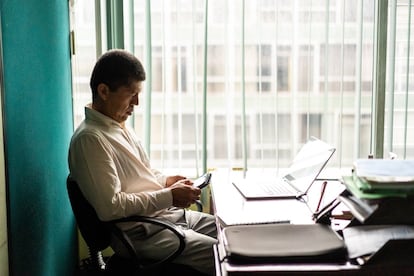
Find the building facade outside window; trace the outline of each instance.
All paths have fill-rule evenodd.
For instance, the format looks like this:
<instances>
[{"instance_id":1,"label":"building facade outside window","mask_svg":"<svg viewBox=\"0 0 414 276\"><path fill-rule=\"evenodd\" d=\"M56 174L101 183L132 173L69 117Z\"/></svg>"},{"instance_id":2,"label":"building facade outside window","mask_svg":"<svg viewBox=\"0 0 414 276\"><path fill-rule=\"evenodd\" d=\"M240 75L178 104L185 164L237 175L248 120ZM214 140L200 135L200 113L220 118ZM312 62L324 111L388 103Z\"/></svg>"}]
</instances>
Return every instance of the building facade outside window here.
<instances>
[{"instance_id":1,"label":"building facade outside window","mask_svg":"<svg viewBox=\"0 0 414 276\"><path fill-rule=\"evenodd\" d=\"M324 0L304 1L293 0L231 1L210 0L207 20L204 2L186 0L168 1L150 1L151 31L151 44L146 39L146 19L148 7L141 1L133 1L134 53L146 64L150 58L152 66L151 116L147 117L144 106L138 108L131 123L142 138L145 121L151 120L150 153L154 166L191 168L202 153L202 136L204 80L207 94L207 140L206 147L209 167L243 167L243 137L246 132L248 167L271 167L287 166L297 151L309 136L316 136L336 146L338 151L330 162L332 166L351 166L355 158L366 157L371 153L371 134L372 114L375 0L328 1ZM74 21L78 38L74 72L75 126L83 116L83 105L91 98L87 83L96 55L94 40L95 25L92 1L77 1ZM392 133L395 142L392 150L399 155L406 146L408 156L414 156L414 138L404 143L403 129L413 138L414 130L404 125L404 120L413 120L413 111L405 112L406 72L414 72L405 68L407 57L406 36L396 40L395 69L395 110L385 110L395 113L393 128L385 130ZM399 15L396 25L397 37L407 29L407 4L403 1L396 1ZM204 36L206 20L208 28L207 43ZM207 44L207 64L204 64L204 52ZM407 89L410 96L413 92L412 81ZM151 45L151 56L146 53ZM147 101L143 96L141 102Z\"/></svg>"}]
</instances>

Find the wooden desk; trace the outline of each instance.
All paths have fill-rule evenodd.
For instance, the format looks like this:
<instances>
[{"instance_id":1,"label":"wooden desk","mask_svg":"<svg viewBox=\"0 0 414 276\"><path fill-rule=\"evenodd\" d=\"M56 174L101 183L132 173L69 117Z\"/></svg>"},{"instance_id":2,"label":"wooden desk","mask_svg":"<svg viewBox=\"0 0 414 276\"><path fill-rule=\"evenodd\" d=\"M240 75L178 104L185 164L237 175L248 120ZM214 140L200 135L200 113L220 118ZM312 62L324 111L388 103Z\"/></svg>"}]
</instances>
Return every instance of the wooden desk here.
<instances>
[{"instance_id":1,"label":"wooden desk","mask_svg":"<svg viewBox=\"0 0 414 276\"><path fill-rule=\"evenodd\" d=\"M309 192L309 196L307 202L303 202L296 200L269 200L249 201L244 198L231 183L234 179L243 177L243 172L237 172L229 170L215 170L211 182L212 207L215 214L218 231L218 244L214 247L215 252L216 272L216 276L239 275L284 275L288 274L317 275L326 275L335 274L348 275L382 273L385 271L398 271L398 275L413 275L414 267L395 266L377 266L363 267L349 263L343 264L273 264L267 265L255 264L237 265L229 263L226 259L224 247L222 230L226 227L225 222L232 220L232 217L241 216L271 216L285 218L289 218L290 223L301 224L314 223L312 219L312 212L316 207L321 189L321 181L315 183ZM329 182L322 206L327 202L336 197L345 188L339 183L333 183ZM247 173L247 178L255 179L255 177L275 177L276 172L272 171L261 171L260 170Z\"/></svg>"}]
</instances>

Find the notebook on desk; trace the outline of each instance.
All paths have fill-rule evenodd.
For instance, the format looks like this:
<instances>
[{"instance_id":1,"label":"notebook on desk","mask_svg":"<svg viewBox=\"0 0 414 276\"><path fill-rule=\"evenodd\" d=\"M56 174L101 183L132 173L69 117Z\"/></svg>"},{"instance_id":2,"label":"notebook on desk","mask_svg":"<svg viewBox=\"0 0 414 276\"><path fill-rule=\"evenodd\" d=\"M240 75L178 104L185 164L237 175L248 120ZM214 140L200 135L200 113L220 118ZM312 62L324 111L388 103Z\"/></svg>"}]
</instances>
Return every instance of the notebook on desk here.
<instances>
[{"instance_id":1,"label":"notebook on desk","mask_svg":"<svg viewBox=\"0 0 414 276\"><path fill-rule=\"evenodd\" d=\"M251 179L242 179L237 181L233 181L233 184L246 199L278 199L299 198L306 194L314 181L325 166L335 151L334 147L312 136L305 144L297 154L288 169L284 174L273 179L254 181Z\"/></svg>"}]
</instances>

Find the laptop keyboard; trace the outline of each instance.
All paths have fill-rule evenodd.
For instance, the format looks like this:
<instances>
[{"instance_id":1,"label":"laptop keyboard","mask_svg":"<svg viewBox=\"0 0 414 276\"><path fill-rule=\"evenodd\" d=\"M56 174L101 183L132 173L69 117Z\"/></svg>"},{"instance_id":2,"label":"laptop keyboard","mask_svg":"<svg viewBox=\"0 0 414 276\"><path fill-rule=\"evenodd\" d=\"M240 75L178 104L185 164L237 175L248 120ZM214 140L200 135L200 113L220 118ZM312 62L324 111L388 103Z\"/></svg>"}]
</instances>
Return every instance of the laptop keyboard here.
<instances>
[{"instance_id":1,"label":"laptop keyboard","mask_svg":"<svg viewBox=\"0 0 414 276\"><path fill-rule=\"evenodd\" d=\"M281 182L275 183L260 183L261 187L265 192L265 193L270 195L279 194L295 194L297 193L288 183L280 181Z\"/></svg>"}]
</instances>

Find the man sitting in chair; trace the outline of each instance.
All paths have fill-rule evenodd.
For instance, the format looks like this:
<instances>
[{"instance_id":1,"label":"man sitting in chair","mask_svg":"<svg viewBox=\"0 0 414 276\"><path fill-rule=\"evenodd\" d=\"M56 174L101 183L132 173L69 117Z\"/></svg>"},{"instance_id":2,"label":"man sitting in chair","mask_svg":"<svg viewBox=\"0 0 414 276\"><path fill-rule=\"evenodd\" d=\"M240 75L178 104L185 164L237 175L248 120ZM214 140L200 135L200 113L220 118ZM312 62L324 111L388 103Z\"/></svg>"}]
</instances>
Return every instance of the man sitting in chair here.
<instances>
[{"instance_id":1,"label":"man sitting in chair","mask_svg":"<svg viewBox=\"0 0 414 276\"><path fill-rule=\"evenodd\" d=\"M216 242L216 230L214 217L208 214L184 209L200 198L200 188L192 187L192 181L182 176L166 176L151 167L149 160L136 136L126 127L125 122L139 103L139 97L145 77L145 72L141 63L135 56L123 50L110 50L101 56L96 63L91 76L90 85L92 92L92 103L85 107L85 119L77 129L71 140L68 159L71 177L76 181L85 197L94 208L101 220L106 221L133 215L157 217L181 226L185 234L186 246L181 255L176 258L174 262L188 265L205 274L214 275L214 267L213 246ZM120 226L133 241L134 245L144 257L151 259L160 259L174 251L178 243L171 232L154 225L142 223L127 223ZM114 250L122 255L125 251L115 239L112 246Z\"/></svg>"}]
</instances>

